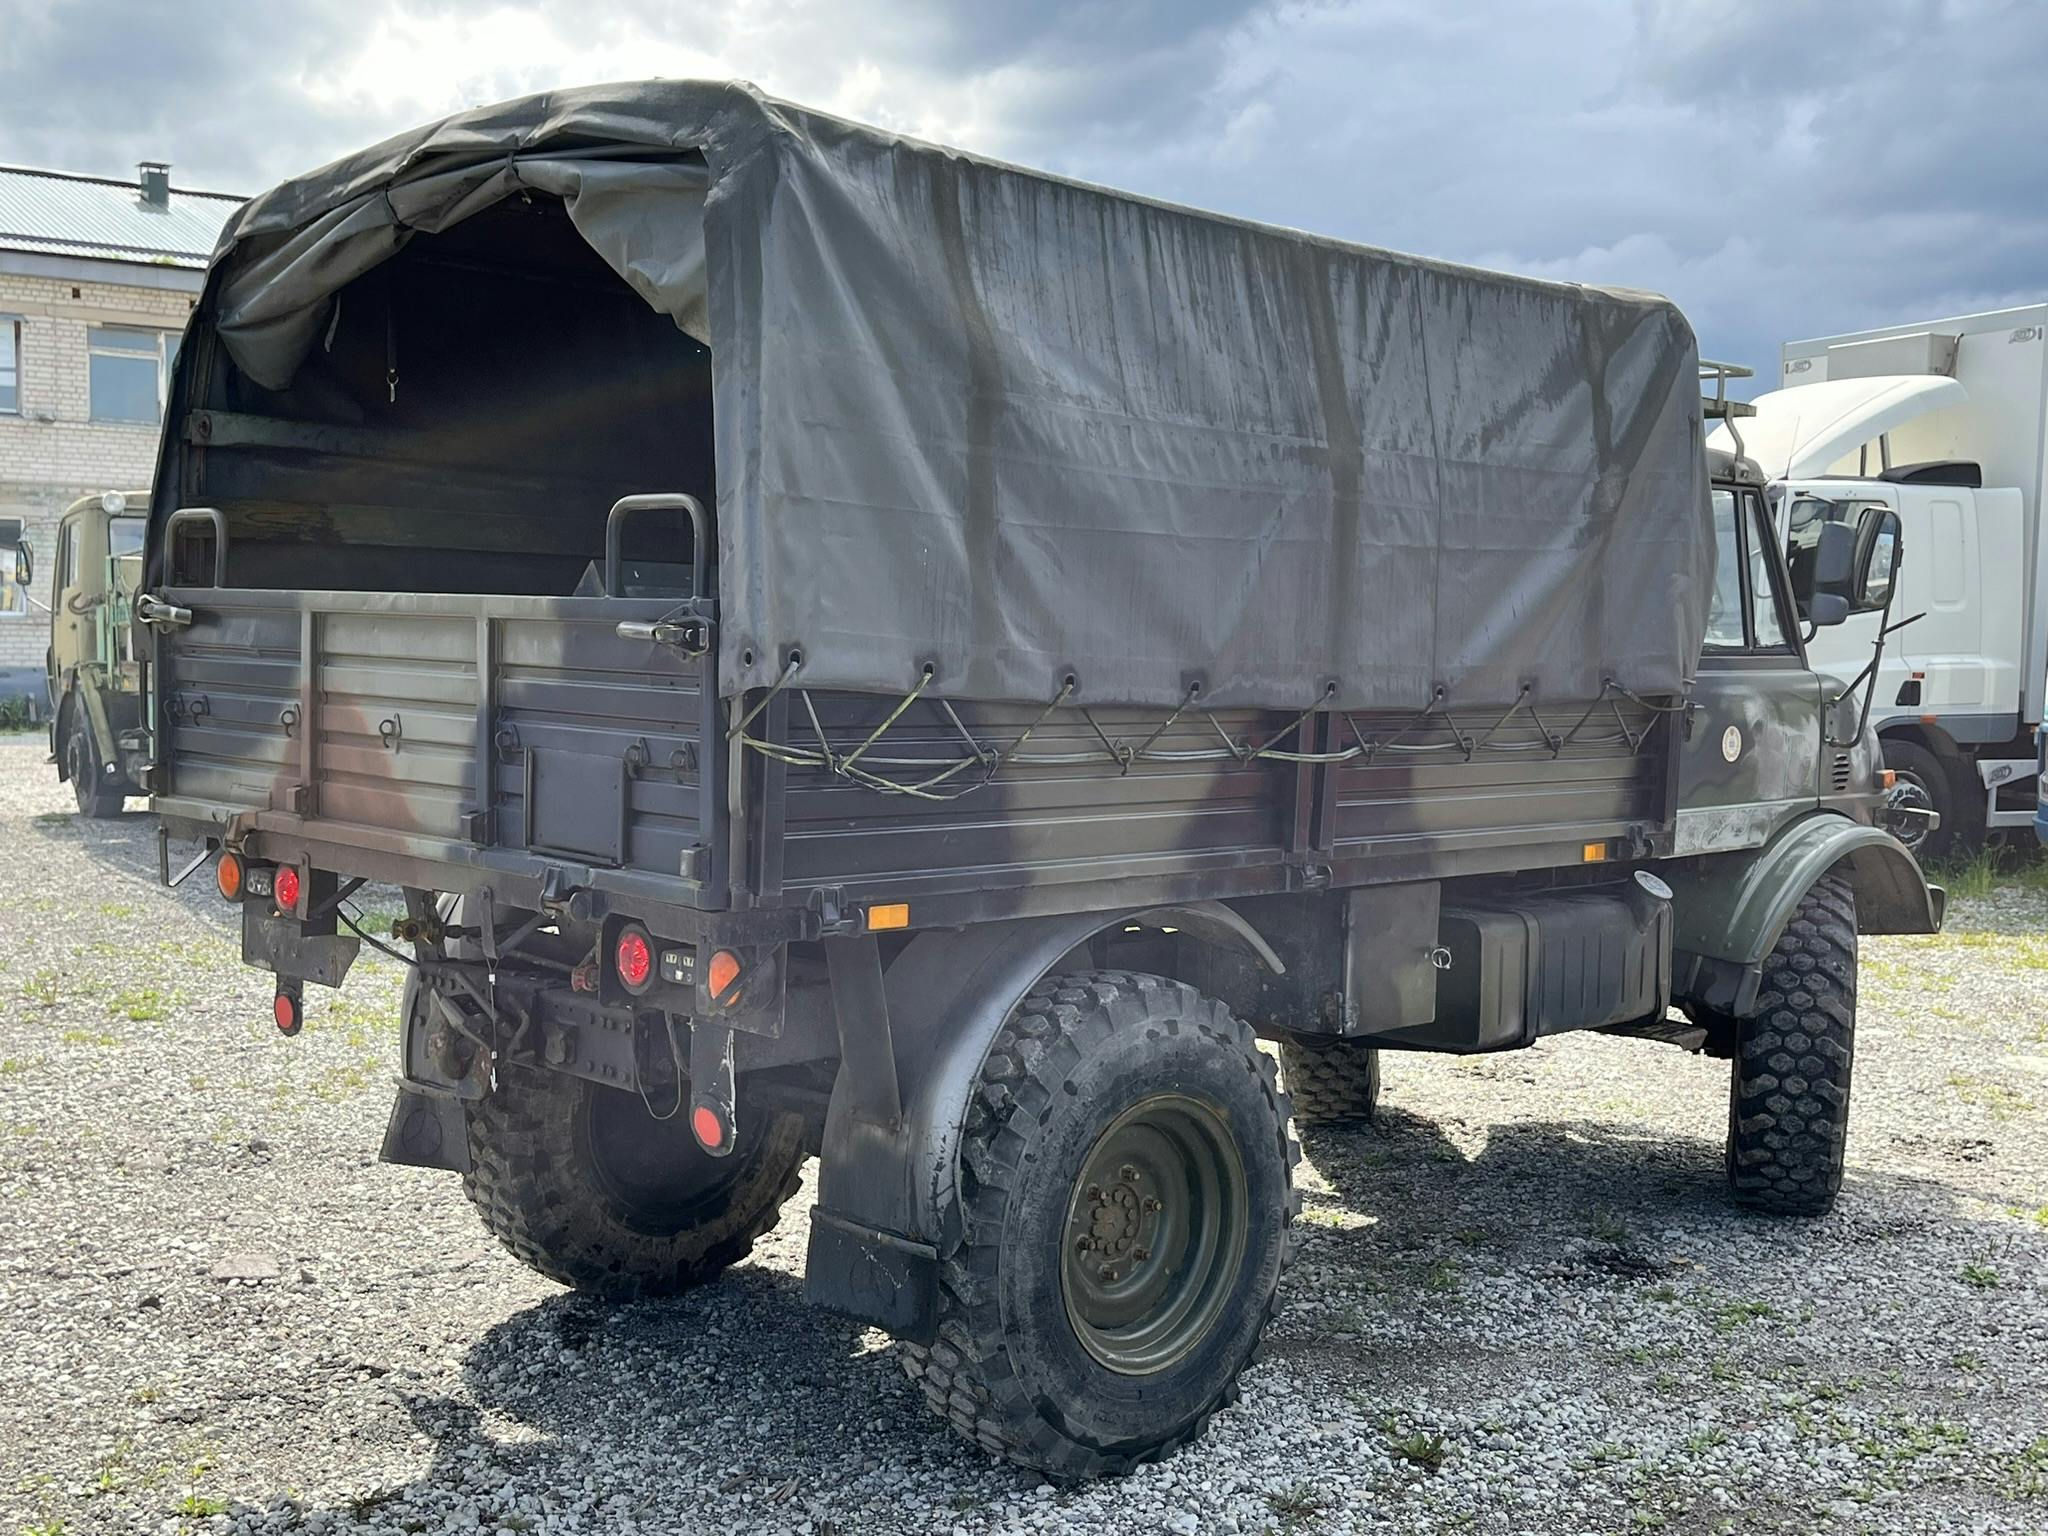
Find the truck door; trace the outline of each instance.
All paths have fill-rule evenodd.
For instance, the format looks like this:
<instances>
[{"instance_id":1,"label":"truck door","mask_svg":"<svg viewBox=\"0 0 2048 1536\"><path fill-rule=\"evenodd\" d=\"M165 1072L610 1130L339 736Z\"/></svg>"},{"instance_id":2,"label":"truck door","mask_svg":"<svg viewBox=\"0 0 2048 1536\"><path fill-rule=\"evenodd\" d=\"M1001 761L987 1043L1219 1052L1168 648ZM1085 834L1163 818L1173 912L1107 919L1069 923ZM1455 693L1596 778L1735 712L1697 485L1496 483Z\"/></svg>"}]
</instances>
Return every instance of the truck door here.
<instances>
[{"instance_id":1,"label":"truck door","mask_svg":"<svg viewBox=\"0 0 2048 1536\"><path fill-rule=\"evenodd\" d=\"M1689 712L1683 723L1675 852L1684 855L1760 846L1784 822L1816 806L1820 782L1822 686L1794 640L1792 613L1783 585L1783 568L1756 487L1721 484L1712 492L1716 543L1715 578L1705 645Z\"/></svg>"},{"instance_id":2,"label":"truck door","mask_svg":"<svg viewBox=\"0 0 2048 1536\"><path fill-rule=\"evenodd\" d=\"M53 705L74 679L78 666L92 657L95 618L85 603L86 593L80 588L80 547L81 518L73 515L61 521L52 572L50 664Z\"/></svg>"}]
</instances>

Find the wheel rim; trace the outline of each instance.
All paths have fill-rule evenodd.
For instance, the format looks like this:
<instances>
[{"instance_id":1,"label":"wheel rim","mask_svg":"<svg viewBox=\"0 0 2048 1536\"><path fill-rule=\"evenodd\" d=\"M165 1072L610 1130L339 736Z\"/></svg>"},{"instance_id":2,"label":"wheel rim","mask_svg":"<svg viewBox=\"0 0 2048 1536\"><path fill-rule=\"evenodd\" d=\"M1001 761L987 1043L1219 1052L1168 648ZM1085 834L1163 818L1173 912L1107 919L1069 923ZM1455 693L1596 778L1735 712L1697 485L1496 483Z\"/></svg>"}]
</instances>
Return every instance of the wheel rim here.
<instances>
[{"instance_id":1,"label":"wheel rim","mask_svg":"<svg viewBox=\"0 0 2048 1536\"><path fill-rule=\"evenodd\" d=\"M759 1124L742 1121L742 1133L731 1157L713 1158L703 1152L688 1129L686 1115L657 1120L633 1093L586 1083L577 1118L579 1136L593 1181L625 1221L652 1235L669 1236L694 1224L697 1214L720 1197L747 1169L753 1147L759 1140Z\"/></svg>"},{"instance_id":2,"label":"wheel rim","mask_svg":"<svg viewBox=\"0 0 2048 1536\"><path fill-rule=\"evenodd\" d=\"M1911 809L1934 810L1933 797L1924 782L1906 769L1897 772L1895 785L1886 798L1887 810ZM1917 850L1927 841L1930 834L1927 822L1918 816L1906 818L1891 818L1893 834L1908 850Z\"/></svg>"},{"instance_id":3,"label":"wheel rim","mask_svg":"<svg viewBox=\"0 0 2048 1536\"><path fill-rule=\"evenodd\" d=\"M1085 1160L1071 1197L1062 1250L1061 1281L1067 1317L1081 1343L1098 1362L1124 1375L1147 1375L1166 1369L1190 1354L1211 1330L1230 1296L1248 1241L1248 1194L1243 1162L1224 1119L1210 1106L1180 1095L1159 1095L1134 1104L1101 1133Z\"/></svg>"}]
</instances>

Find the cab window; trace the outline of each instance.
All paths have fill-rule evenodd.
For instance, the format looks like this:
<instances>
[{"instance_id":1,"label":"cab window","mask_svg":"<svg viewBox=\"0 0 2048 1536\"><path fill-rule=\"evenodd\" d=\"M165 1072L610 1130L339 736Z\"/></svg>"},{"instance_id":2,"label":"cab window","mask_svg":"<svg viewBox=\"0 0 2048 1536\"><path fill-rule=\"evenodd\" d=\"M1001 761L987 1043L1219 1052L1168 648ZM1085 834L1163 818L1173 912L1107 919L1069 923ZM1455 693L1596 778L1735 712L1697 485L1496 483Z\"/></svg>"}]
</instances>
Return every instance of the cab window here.
<instances>
[{"instance_id":1,"label":"cab window","mask_svg":"<svg viewBox=\"0 0 2048 1536\"><path fill-rule=\"evenodd\" d=\"M1715 489L1712 494L1715 543L1715 575L1705 639L1707 649L1719 651L1738 651L1747 647L1743 585L1743 552L1737 513L1737 498L1731 490Z\"/></svg>"},{"instance_id":2,"label":"cab window","mask_svg":"<svg viewBox=\"0 0 2048 1536\"><path fill-rule=\"evenodd\" d=\"M1713 490L1712 496L1715 549L1714 582L1704 646L1710 652L1793 653L1794 647L1785 623L1785 610L1776 581L1777 569L1771 552L1769 527L1760 497L1753 491Z\"/></svg>"},{"instance_id":3,"label":"cab window","mask_svg":"<svg viewBox=\"0 0 2048 1536\"><path fill-rule=\"evenodd\" d=\"M1773 579L1775 569L1770 547L1771 527L1760 498L1753 492L1744 492L1742 499L1748 511L1746 525L1750 542L1751 642L1754 648L1765 651L1791 651L1792 643L1785 626L1784 608Z\"/></svg>"}]
</instances>

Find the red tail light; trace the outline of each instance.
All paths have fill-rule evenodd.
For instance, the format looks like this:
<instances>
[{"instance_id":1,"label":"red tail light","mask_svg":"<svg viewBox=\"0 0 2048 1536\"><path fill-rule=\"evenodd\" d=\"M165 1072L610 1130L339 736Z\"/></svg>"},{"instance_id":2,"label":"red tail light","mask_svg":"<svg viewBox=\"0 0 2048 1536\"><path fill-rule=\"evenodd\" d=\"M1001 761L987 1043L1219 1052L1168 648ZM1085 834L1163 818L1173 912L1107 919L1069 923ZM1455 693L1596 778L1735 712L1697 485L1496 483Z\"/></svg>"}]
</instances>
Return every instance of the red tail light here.
<instances>
[{"instance_id":1,"label":"red tail light","mask_svg":"<svg viewBox=\"0 0 2048 1536\"><path fill-rule=\"evenodd\" d=\"M652 952L646 935L638 929L628 928L618 938L615 951L615 970L620 981L629 991L640 992L648 986L652 972Z\"/></svg>"},{"instance_id":2,"label":"red tail light","mask_svg":"<svg viewBox=\"0 0 2048 1536\"><path fill-rule=\"evenodd\" d=\"M277 908L284 913L296 913L301 893L301 879L297 869L291 866L282 866L276 873L273 887Z\"/></svg>"}]
</instances>

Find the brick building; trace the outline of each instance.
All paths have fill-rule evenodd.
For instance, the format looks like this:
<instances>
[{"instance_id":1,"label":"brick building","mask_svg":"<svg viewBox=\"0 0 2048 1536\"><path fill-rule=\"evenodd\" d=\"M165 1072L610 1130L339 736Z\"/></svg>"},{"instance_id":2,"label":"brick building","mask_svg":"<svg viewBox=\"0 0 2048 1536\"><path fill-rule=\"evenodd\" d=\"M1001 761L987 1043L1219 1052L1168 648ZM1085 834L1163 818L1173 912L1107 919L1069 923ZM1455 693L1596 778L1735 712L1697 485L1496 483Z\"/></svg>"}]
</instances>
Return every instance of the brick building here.
<instances>
[{"instance_id":1,"label":"brick building","mask_svg":"<svg viewBox=\"0 0 2048 1536\"><path fill-rule=\"evenodd\" d=\"M14 585L11 558L0 562L0 698L41 691L56 521L66 506L87 493L145 488L152 476L167 373L220 229L242 199L172 187L167 166L146 162L133 182L0 165L0 546L24 536L36 555L33 593Z\"/></svg>"}]
</instances>

